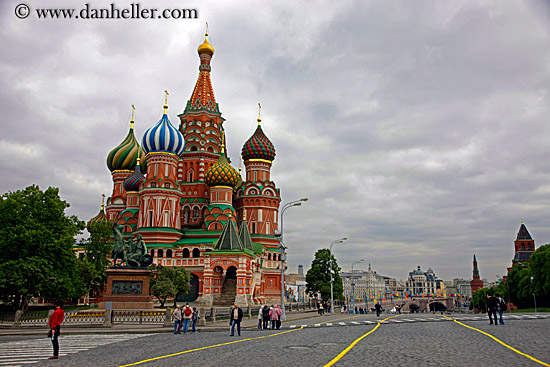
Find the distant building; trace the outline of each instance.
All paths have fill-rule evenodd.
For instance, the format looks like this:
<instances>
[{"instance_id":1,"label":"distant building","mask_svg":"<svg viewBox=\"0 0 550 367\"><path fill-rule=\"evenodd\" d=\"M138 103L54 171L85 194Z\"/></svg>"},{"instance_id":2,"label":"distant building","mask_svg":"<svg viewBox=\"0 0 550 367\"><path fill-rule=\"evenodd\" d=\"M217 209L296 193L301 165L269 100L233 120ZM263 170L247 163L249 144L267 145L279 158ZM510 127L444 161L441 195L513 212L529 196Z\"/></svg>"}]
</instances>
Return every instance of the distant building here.
<instances>
[{"instance_id":1,"label":"distant building","mask_svg":"<svg viewBox=\"0 0 550 367\"><path fill-rule=\"evenodd\" d=\"M438 280L433 270L430 267L426 272L422 271L420 265L416 269L410 272L407 282L407 291L413 295L413 296L417 296L429 294L437 294L438 286L441 287L438 283L443 281Z\"/></svg>"},{"instance_id":2,"label":"distant building","mask_svg":"<svg viewBox=\"0 0 550 367\"><path fill-rule=\"evenodd\" d=\"M304 277L303 265L298 265L298 273L303 279Z\"/></svg>"},{"instance_id":3,"label":"distant building","mask_svg":"<svg viewBox=\"0 0 550 367\"><path fill-rule=\"evenodd\" d=\"M470 282L470 288L471 293L472 293L479 289L483 288L483 282L480 278L476 256L474 253L473 264L473 278Z\"/></svg>"},{"instance_id":4,"label":"distant building","mask_svg":"<svg viewBox=\"0 0 550 367\"><path fill-rule=\"evenodd\" d=\"M392 282L395 282L395 279L380 275L371 269L371 265L369 262L369 268L367 272L360 270L354 270L354 272L341 272L340 275L343 282L344 292L344 296L349 297L355 300L365 300L368 296L369 300L381 297L387 292L387 286L391 287Z\"/></svg>"},{"instance_id":5,"label":"distant building","mask_svg":"<svg viewBox=\"0 0 550 367\"><path fill-rule=\"evenodd\" d=\"M535 242L528 231L524 223L522 222L515 241L514 242L514 248L515 252L514 257L512 260L512 264L529 262L531 254L535 251ZM511 267L507 269L510 271Z\"/></svg>"}]
</instances>

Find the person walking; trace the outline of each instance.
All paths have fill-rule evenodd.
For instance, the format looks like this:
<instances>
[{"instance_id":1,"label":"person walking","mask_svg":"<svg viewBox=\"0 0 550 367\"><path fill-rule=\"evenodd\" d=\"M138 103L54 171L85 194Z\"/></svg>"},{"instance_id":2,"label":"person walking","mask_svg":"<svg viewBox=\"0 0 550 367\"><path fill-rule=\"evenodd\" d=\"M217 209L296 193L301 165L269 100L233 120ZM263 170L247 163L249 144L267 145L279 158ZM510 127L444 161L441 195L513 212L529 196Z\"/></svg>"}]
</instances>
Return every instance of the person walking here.
<instances>
[{"instance_id":1,"label":"person walking","mask_svg":"<svg viewBox=\"0 0 550 367\"><path fill-rule=\"evenodd\" d=\"M375 306L376 313L377 317L379 317L382 310L382 307L378 301Z\"/></svg>"},{"instance_id":2,"label":"person walking","mask_svg":"<svg viewBox=\"0 0 550 367\"><path fill-rule=\"evenodd\" d=\"M234 307L231 311L230 314L231 320L230 318L231 332L230 336L234 336L235 326L237 327L237 332L239 337L241 334L241 329L240 325L243 317L243 313L242 309L237 306L239 305L235 303Z\"/></svg>"},{"instance_id":3,"label":"person walking","mask_svg":"<svg viewBox=\"0 0 550 367\"><path fill-rule=\"evenodd\" d=\"M181 334L182 316L181 308L178 304L176 308L172 313L172 320L174 323L174 334Z\"/></svg>"},{"instance_id":4,"label":"person walking","mask_svg":"<svg viewBox=\"0 0 550 367\"><path fill-rule=\"evenodd\" d=\"M262 330L263 320L263 307L261 306L258 311L258 329Z\"/></svg>"},{"instance_id":5,"label":"person walking","mask_svg":"<svg viewBox=\"0 0 550 367\"><path fill-rule=\"evenodd\" d=\"M277 310L278 318L276 321L276 329L278 330L280 329L282 320L281 321L282 311L280 306L277 306Z\"/></svg>"},{"instance_id":6,"label":"person walking","mask_svg":"<svg viewBox=\"0 0 550 367\"><path fill-rule=\"evenodd\" d=\"M273 306L272 306L270 310L271 328L273 330L275 330L277 326L277 321L279 317L279 315L276 304Z\"/></svg>"},{"instance_id":7,"label":"person walking","mask_svg":"<svg viewBox=\"0 0 550 367\"><path fill-rule=\"evenodd\" d=\"M188 303L187 303L183 309L182 311L183 321L183 332L185 335L188 331L190 323L192 316L192 310Z\"/></svg>"},{"instance_id":8,"label":"person walking","mask_svg":"<svg viewBox=\"0 0 550 367\"><path fill-rule=\"evenodd\" d=\"M498 298L498 300L499 308L498 306L499 318L500 324L503 325L504 323L503 316L503 312L507 310L507 306L505 301L504 300L500 295Z\"/></svg>"},{"instance_id":9,"label":"person walking","mask_svg":"<svg viewBox=\"0 0 550 367\"><path fill-rule=\"evenodd\" d=\"M487 310L490 322L489 326L493 324L493 317L494 319L494 324L498 326L497 311L497 306L498 302L497 298L488 294L487 297Z\"/></svg>"},{"instance_id":10,"label":"person walking","mask_svg":"<svg viewBox=\"0 0 550 367\"><path fill-rule=\"evenodd\" d=\"M198 320L199 316L198 317L198 312L196 308L197 307L193 307L193 313L191 318L192 326L192 332L195 333L196 331L196 324Z\"/></svg>"},{"instance_id":11,"label":"person walking","mask_svg":"<svg viewBox=\"0 0 550 367\"><path fill-rule=\"evenodd\" d=\"M50 331L49 329L48 335L51 340L53 348L53 356L48 359L59 359L59 345L58 338L60 334L60 327L64 319L63 300L56 300L54 304L55 310L52 314L49 319L49 325Z\"/></svg>"},{"instance_id":12,"label":"person walking","mask_svg":"<svg viewBox=\"0 0 550 367\"><path fill-rule=\"evenodd\" d=\"M269 329L270 317L269 313L270 311L268 305L264 305L262 312L263 324L263 329Z\"/></svg>"}]
</instances>

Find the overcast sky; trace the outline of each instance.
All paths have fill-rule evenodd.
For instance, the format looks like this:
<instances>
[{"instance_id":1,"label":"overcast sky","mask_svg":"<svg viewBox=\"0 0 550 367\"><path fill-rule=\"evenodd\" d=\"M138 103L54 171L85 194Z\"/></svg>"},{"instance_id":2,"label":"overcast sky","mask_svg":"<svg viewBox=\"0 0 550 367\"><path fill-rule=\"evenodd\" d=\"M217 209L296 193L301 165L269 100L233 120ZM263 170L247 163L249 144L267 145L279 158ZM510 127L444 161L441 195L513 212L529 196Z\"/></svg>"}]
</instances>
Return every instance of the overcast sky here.
<instances>
[{"instance_id":1,"label":"overcast sky","mask_svg":"<svg viewBox=\"0 0 550 367\"><path fill-rule=\"evenodd\" d=\"M38 20L34 9L48 6L82 9L87 2L94 7L130 7L131 1L25 1L32 11L27 19L17 19L14 8L22 1L3 0L0 4L0 125L0 192L14 191L32 184L60 187L61 197L72 205L68 212L86 221L99 212L102 193L112 193L112 179L105 162L107 155L128 133L132 104L136 105L135 128L137 139L161 118L165 88L170 92L168 115L175 127L197 79L199 60L196 50L204 38L205 22L209 22L209 40L215 49L211 73L214 92L225 122L229 154L236 167L242 146L256 129L257 103L261 101L263 129L278 150L271 176L281 191L283 203L308 196L308 203L285 211L285 242L288 247L290 273L301 263L307 271L316 251L342 236L350 239L332 248L341 268L349 270L353 261L364 259L355 269L367 269L369 261L378 273L402 279L417 266L432 267L439 278L472 277L472 255L476 252L482 279L505 274L513 256L513 242L523 219L537 246L550 242L550 7L547 1L177 1L139 1L142 8L197 8L199 19L99 20Z\"/></svg>"}]
</instances>

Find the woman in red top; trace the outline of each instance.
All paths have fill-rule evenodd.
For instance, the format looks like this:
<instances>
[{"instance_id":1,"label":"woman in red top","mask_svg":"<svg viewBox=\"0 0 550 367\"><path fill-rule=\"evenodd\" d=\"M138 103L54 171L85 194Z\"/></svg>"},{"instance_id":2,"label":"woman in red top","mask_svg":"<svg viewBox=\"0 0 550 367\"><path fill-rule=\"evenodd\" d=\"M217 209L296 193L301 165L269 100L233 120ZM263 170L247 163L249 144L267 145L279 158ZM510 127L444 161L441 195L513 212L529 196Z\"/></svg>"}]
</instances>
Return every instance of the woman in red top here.
<instances>
[{"instance_id":1,"label":"woman in red top","mask_svg":"<svg viewBox=\"0 0 550 367\"><path fill-rule=\"evenodd\" d=\"M50 317L49 321L49 325L51 334L51 339L53 347L53 356L48 359L57 359L59 355L59 346L58 337L60 334L60 326L63 321L64 317L63 302L62 300L57 300L54 304L55 310Z\"/></svg>"}]
</instances>

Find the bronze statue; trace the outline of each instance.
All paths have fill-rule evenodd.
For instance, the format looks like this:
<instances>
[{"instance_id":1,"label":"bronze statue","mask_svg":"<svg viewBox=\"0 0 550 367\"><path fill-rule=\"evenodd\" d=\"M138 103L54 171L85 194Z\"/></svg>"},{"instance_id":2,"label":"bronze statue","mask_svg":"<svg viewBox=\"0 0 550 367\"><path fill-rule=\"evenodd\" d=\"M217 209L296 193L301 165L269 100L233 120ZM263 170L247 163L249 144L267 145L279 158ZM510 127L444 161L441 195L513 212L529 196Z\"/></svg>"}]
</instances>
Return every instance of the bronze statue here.
<instances>
[{"instance_id":1,"label":"bronze statue","mask_svg":"<svg viewBox=\"0 0 550 367\"><path fill-rule=\"evenodd\" d=\"M131 245L127 255L128 259L128 263L130 266L141 267L145 267L151 264L153 259L152 259L151 255L147 254L147 248L141 234L138 234L137 239L135 243L130 239L129 241Z\"/></svg>"},{"instance_id":2,"label":"bronze statue","mask_svg":"<svg viewBox=\"0 0 550 367\"><path fill-rule=\"evenodd\" d=\"M126 244L122 233L123 226L117 226L116 222L113 224L114 248L112 252L113 265L117 266L117 260L120 259L121 261L119 266L123 266L122 265L127 263Z\"/></svg>"}]
</instances>

